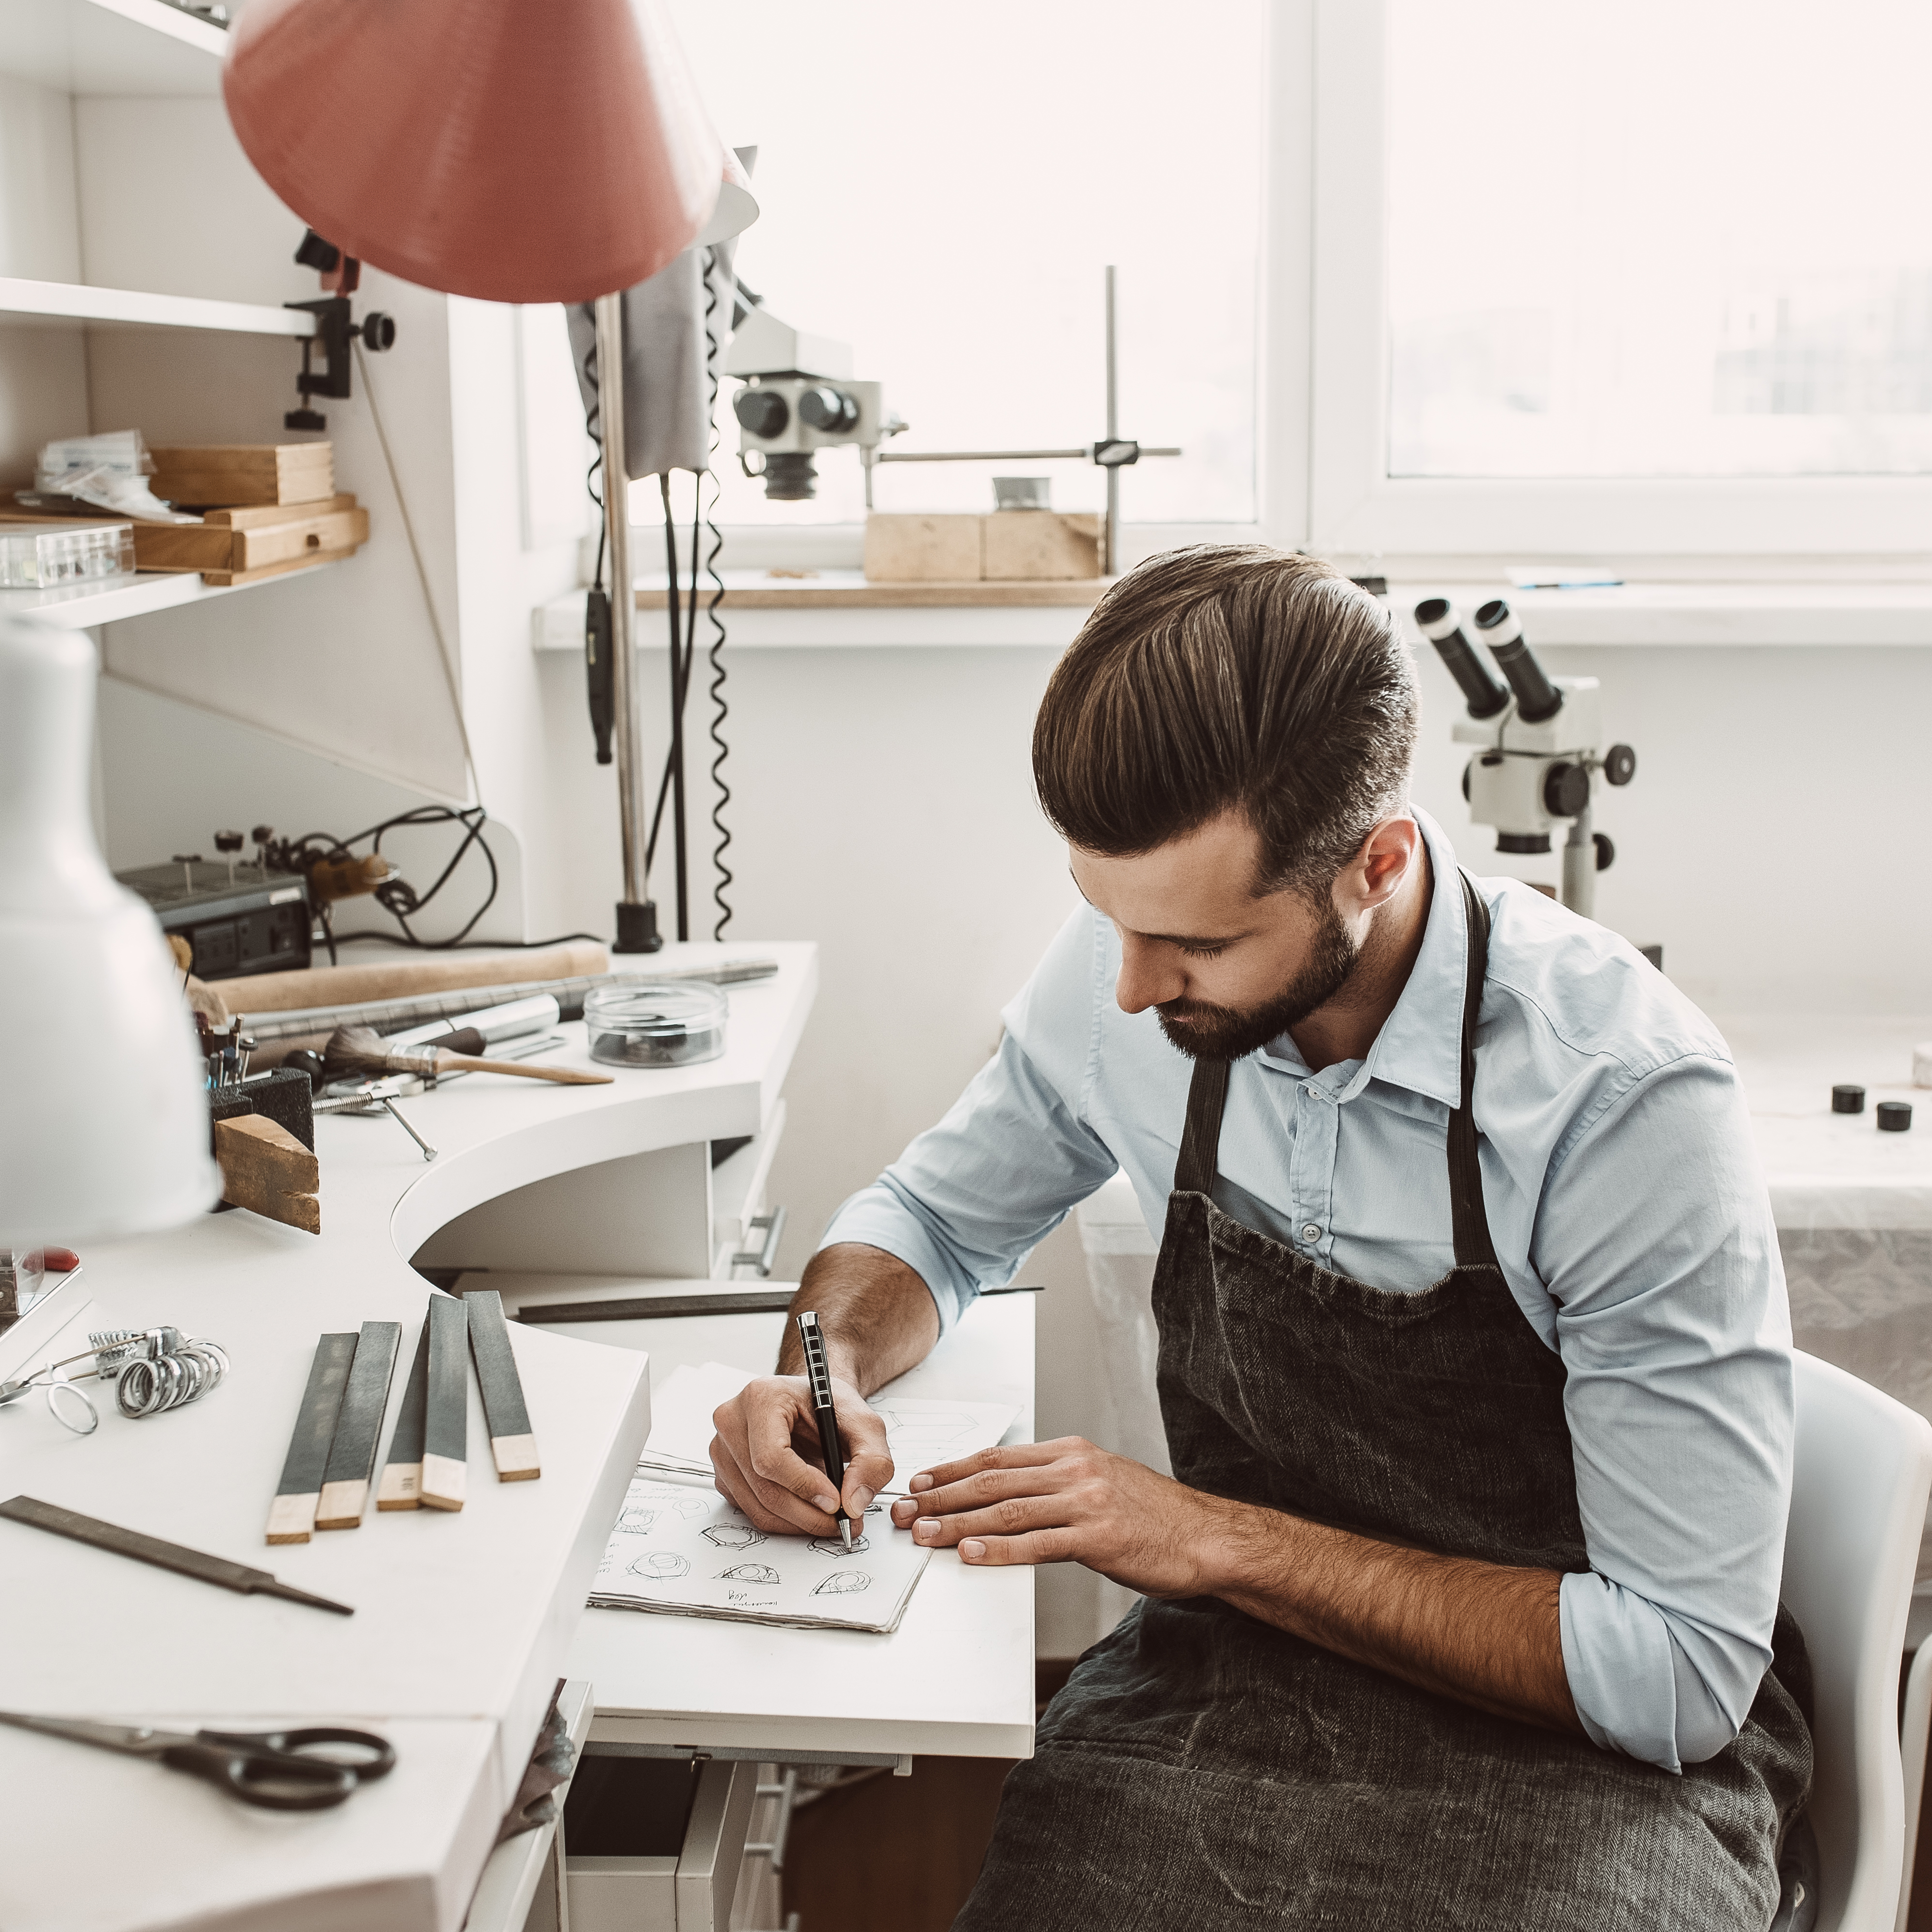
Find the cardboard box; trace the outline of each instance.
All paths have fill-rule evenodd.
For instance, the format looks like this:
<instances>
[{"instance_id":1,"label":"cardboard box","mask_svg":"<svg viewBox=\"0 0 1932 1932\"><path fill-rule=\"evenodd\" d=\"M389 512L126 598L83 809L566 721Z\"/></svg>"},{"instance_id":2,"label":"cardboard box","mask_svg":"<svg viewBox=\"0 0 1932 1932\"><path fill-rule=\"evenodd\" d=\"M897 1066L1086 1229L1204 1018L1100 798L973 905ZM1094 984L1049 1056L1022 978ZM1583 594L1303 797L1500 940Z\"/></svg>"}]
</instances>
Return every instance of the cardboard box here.
<instances>
[{"instance_id":1,"label":"cardboard box","mask_svg":"<svg viewBox=\"0 0 1932 1932\"><path fill-rule=\"evenodd\" d=\"M972 514L868 514L864 544L864 573L868 580L875 582L976 581L981 574L980 517Z\"/></svg>"},{"instance_id":2,"label":"cardboard box","mask_svg":"<svg viewBox=\"0 0 1932 1932\"><path fill-rule=\"evenodd\" d=\"M1094 513L1064 513L1046 511L1000 511L982 518L982 576L985 580L1052 580L1096 579L1102 574L1102 518Z\"/></svg>"},{"instance_id":3,"label":"cardboard box","mask_svg":"<svg viewBox=\"0 0 1932 1932\"><path fill-rule=\"evenodd\" d=\"M157 467L149 482L154 494L179 506L280 505L316 502L335 495L332 443L326 442L304 443L154 447L149 451Z\"/></svg>"}]
</instances>

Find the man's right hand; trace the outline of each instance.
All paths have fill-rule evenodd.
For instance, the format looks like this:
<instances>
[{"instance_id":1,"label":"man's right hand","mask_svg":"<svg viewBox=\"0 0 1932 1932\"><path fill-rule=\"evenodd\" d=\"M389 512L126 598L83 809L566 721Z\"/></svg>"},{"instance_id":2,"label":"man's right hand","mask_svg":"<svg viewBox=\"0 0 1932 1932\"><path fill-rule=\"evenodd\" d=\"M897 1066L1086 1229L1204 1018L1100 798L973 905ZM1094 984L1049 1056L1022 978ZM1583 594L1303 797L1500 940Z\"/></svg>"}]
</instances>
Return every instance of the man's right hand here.
<instances>
[{"instance_id":1,"label":"man's right hand","mask_svg":"<svg viewBox=\"0 0 1932 1932\"><path fill-rule=\"evenodd\" d=\"M834 1378L832 1388L846 1472L842 1491L836 1498L820 1455L817 1425L805 1377L777 1376L757 1379L713 1413L716 1436L710 1450L719 1490L759 1528L770 1533L837 1535L834 1510L840 1499L858 1534L867 1508L894 1472L884 1423L850 1383Z\"/></svg>"}]
</instances>

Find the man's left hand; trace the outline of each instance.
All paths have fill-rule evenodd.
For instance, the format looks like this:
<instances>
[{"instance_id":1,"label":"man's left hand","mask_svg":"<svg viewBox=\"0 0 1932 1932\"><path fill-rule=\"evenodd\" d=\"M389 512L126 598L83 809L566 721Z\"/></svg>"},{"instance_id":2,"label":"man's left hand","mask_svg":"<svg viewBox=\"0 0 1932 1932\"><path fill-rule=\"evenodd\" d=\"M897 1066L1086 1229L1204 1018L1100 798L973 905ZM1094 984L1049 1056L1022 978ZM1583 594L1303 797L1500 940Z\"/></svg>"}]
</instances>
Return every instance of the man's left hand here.
<instances>
[{"instance_id":1,"label":"man's left hand","mask_svg":"<svg viewBox=\"0 0 1932 1932\"><path fill-rule=\"evenodd\" d=\"M1213 1552L1228 1527L1225 1518L1239 1507L1196 1492L1142 1465L1073 1436L1043 1443L992 1448L913 1476L910 1496L893 1502L892 1520L925 1546L957 1546L966 1563L989 1565L1076 1562L1145 1595L1182 1598L1212 1592Z\"/></svg>"}]
</instances>

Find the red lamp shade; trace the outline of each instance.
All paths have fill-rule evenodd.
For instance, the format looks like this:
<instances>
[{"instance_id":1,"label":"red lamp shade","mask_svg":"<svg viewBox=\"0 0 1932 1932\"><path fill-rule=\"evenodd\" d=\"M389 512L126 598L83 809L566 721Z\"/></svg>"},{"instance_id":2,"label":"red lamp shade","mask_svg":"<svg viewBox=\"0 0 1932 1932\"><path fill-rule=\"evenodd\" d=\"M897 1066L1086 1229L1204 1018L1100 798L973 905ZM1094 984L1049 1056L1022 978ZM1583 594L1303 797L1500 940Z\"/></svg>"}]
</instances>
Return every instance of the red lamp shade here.
<instances>
[{"instance_id":1,"label":"red lamp shade","mask_svg":"<svg viewBox=\"0 0 1932 1932\"><path fill-rule=\"evenodd\" d=\"M421 286L448 293L509 303L578 302L635 286L667 265L699 236L718 202L727 162L659 0L252 0L233 30L223 79L227 110L241 145L272 190L316 231L350 254Z\"/></svg>"}]
</instances>

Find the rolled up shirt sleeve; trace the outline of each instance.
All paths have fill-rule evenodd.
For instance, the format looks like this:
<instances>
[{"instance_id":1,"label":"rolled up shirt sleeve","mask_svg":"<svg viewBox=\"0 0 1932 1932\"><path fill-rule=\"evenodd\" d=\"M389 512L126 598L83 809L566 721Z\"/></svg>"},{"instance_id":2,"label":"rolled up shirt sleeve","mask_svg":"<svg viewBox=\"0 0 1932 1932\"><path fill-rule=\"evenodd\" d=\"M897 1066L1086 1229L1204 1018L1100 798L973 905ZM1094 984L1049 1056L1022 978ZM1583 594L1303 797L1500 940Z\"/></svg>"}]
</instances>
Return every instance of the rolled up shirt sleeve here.
<instances>
[{"instance_id":1,"label":"rolled up shirt sleeve","mask_svg":"<svg viewBox=\"0 0 1932 1932\"><path fill-rule=\"evenodd\" d=\"M1006 1028L996 1053L937 1126L918 1136L877 1181L851 1196L833 1214L820 1246L860 1241L894 1255L919 1274L933 1295L943 1329L950 1327L982 1289L1010 1282L1022 1260L1066 1214L1118 1171L1116 1157L1082 1118L1082 1100L1090 1072L1094 976L1096 963L1093 916L1083 909L1064 927L1033 976L1003 1016Z\"/></svg>"},{"instance_id":2,"label":"rolled up shirt sleeve","mask_svg":"<svg viewBox=\"0 0 1932 1932\"><path fill-rule=\"evenodd\" d=\"M1788 1306L1775 1232L1735 1070L1717 1057L1693 1053L1615 1088L1559 1150L1540 1206L1532 1258L1556 1302L1579 1505L1591 1568L1566 1576L1561 1587L1561 1634L1568 1679L1580 1718L1593 1742L1674 1772L1714 1755L1738 1736L1770 1661L1791 1488L1795 1402Z\"/></svg>"}]
</instances>

